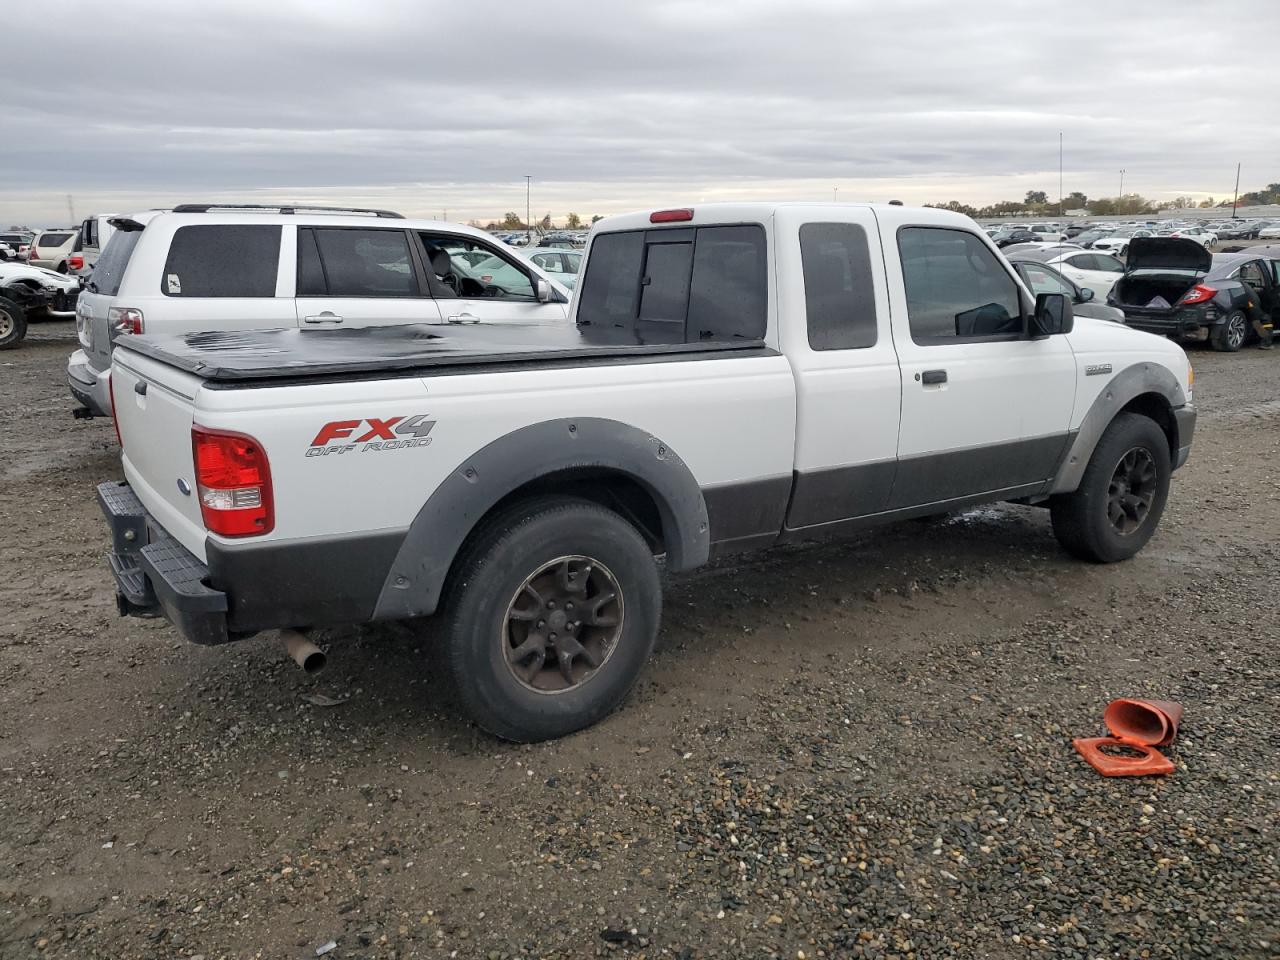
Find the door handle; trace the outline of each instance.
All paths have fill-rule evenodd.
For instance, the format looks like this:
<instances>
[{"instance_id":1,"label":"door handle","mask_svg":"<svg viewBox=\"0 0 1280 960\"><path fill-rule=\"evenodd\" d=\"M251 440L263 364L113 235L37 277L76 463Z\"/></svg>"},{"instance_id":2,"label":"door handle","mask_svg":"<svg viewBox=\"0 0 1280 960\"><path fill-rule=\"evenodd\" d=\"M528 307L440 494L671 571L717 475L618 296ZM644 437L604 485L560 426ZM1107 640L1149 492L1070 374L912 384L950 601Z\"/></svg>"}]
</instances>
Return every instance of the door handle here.
<instances>
[{"instance_id":1,"label":"door handle","mask_svg":"<svg viewBox=\"0 0 1280 960\"><path fill-rule=\"evenodd\" d=\"M447 316L447 322L457 324L479 323L479 318L469 313L463 313L457 315Z\"/></svg>"},{"instance_id":2,"label":"door handle","mask_svg":"<svg viewBox=\"0 0 1280 960\"><path fill-rule=\"evenodd\" d=\"M304 316L304 321L309 324L334 323L339 323L343 322L343 317L335 314L330 311L323 311L317 315Z\"/></svg>"},{"instance_id":3,"label":"door handle","mask_svg":"<svg viewBox=\"0 0 1280 960\"><path fill-rule=\"evenodd\" d=\"M927 370L922 372L921 377L921 381L923 385L935 385L947 382L947 370Z\"/></svg>"}]
</instances>

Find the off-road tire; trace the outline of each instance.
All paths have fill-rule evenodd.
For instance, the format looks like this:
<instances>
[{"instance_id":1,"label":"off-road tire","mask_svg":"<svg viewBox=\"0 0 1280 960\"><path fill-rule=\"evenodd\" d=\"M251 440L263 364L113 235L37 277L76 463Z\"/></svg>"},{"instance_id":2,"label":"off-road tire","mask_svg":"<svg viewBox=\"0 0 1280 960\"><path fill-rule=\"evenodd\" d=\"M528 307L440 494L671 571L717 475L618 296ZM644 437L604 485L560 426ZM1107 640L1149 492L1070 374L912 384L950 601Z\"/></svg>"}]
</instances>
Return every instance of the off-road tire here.
<instances>
[{"instance_id":1,"label":"off-road tire","mask_svg":"<svg viewBox=\"0 0 1280 960\"><path fill-rule=\"evenodd\" d=\"M1110 563L1128 559L1140 551L1155 532L1166 504L1172 469L1168 439L1160 427L1150 418L1135 413L1121 413L1108 426L1096 447L1076 491L1054 497L1050 506L1053 532L1063 548L1077 558L1096 563ZM1142 451L1155 469L1151 502L1140 525L1129 534L1121 534L1109 516L1113 478L1130 451Z\"/></svg>"},{"instance_id":2,"label":"off-road tire","mask_svg":"<svg viewBox=\"0 0 1280 960\"><path fill-rule=\"evenodd\" d=\"M1247 341L1251 327L1248 319L1242 310L1232 310L1213 331L1211 337L1211 346L1215 351L1224 352L1238 352Z\"/></svg>"},{"instance_id":3,"label":"off-road tire","mask_svg":"<svg viewBox=\"0 0 1280 960\"><path fill-rule=\"evenodd\" d=\"M515 742L536 742L563 736L598 722L623 702L653 650L661 618L661 586L652 550L634 526L614 512L590 501L567 497L549 497L523 502L489 520L469 541L451 575L445 607L447 664L462 708L481 728L498 737ZM527 579L545 566L566 557L593 559L616 583L620 600L618 634L602 664L576 686L554 692L536 691L516 677L516 669L507 665L511 646L507 619Z\"/></svg>"},{"instance_id":4,"label":"off-road tire","mask_svg":"<svg viewBox=\"0 0 1280 960\"><path fill-rule=\"evenodd\" d=\"M21 306L12 300L4 297L0 297L0 350L16 348L25 337L27 330L27 321L25 312Z\"/></svg>"}]
</instances>

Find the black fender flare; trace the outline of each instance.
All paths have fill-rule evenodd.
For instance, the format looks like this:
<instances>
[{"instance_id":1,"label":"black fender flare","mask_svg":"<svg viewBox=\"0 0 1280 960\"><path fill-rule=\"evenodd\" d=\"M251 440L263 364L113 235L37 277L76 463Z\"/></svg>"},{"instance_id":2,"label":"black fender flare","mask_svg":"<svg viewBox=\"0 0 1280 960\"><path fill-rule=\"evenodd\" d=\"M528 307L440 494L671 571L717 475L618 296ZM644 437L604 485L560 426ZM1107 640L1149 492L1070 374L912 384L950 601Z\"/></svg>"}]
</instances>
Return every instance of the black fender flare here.
<instances>
[{"instance_id":1,"label":"black fender flare","mask_svg":"<svg viewBox=\"0 0 1280 960\"><path fill-rule=\"evenodd\" d=\"M552 474L580 468L609 470L636 481L653 497L661 518L669 569L688 570L707 562L710 546L709 518L701 489L687 465L666 442L633 426L604 418L581 417L552 420L526 426L494 440L458 465L430 495L410 526L387 575L375 608L374 619L398 619L429 615L437 609L448 573L466 538L493 506L522 486Z\"/></svg>"},{"instance_id":2,"label":"black fender flare","mask_svg":"<svg viewBox=\"0 0 1280 960\"><path fill-rule=\"evenodd\" d=\"M1155 394L1164 398L1175 411L1186 405L1186 396L1182 385L1168 368L1153 362L1143 362L1130 365L1116 374L1095 399L1083 419L1050 488L1050 493L1066 493L1077 489L1093 453L1105 430L1123 408L1136 398L1145 394Z\"/></svg>"}]
</instances>

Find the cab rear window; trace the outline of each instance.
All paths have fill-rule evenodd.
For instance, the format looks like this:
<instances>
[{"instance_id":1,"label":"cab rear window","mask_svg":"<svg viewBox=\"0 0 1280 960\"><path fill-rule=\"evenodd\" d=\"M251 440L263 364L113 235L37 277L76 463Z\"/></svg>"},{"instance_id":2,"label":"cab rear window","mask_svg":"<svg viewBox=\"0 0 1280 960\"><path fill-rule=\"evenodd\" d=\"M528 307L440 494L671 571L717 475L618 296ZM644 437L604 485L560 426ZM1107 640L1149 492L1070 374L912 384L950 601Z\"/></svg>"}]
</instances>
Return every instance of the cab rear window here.
<instances>
[{"instance_id":1,"label":"cab rear window","mask_svg":"<svg viewBox=\"0 0 1280 960\"><path fill-rule=\"evenodd\" d=\"M202 224L179 227L174 234L160 284L162 293L170 297L247 298L269 298L275 295L282 229L279 225Z\"/></svg>"},{"instance_id":2,"label":"cab rear window","mask_svg":"<svg viewBox=\"0 0 1280 960\"><path fill-rule=\"evenodd\" d=\"M764 338L767 319L767 278L764 228L754 224L673 228L603 234L594 239L583 280L578 311L579 324L630 330L645 343L698 342Z\"/></svg>"}]
</instances>

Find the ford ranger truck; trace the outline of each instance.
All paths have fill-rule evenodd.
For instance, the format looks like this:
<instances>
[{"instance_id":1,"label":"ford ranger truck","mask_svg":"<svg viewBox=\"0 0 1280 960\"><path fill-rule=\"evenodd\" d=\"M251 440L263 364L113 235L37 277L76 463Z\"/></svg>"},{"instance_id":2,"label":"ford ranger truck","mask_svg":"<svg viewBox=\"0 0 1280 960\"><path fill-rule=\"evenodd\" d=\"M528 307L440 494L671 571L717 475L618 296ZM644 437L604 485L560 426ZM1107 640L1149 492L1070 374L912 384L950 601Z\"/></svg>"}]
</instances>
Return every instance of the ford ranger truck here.
<instances>
[{"instance_id":1,"label":"ford ranger truck","mask_svg":"<svg viewBox=\"0 0 1280 960\"><path fill-rule=\"evenodd\" d=\"M118 338L111 378L125 480L98 487L113 540L110 562L123 614L166 617L195 643L219 644L276 628L293 640L311 627L436 616L444 621L429 656L450 672L466 711L485 729L508 740L533 741L564 735L600 720L622 701L651 653L662 617L661 565L677 574L724 554L863 530L868 526L1004 500L1043 506L1065 551L1098 564L1132 558L1156 532L1174 473L1188 458L1195 421L1191 368L1181 348L1160 337L1073 315L1065 296L1030 294L979 226L954 212L893 206L755 203L625 214L596 224L567 325L294 329Z\"/></svg>"}]
</instances>

